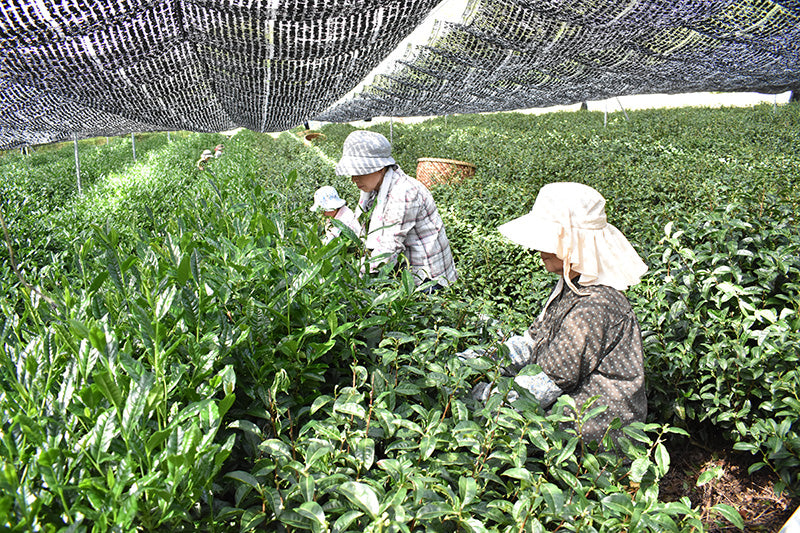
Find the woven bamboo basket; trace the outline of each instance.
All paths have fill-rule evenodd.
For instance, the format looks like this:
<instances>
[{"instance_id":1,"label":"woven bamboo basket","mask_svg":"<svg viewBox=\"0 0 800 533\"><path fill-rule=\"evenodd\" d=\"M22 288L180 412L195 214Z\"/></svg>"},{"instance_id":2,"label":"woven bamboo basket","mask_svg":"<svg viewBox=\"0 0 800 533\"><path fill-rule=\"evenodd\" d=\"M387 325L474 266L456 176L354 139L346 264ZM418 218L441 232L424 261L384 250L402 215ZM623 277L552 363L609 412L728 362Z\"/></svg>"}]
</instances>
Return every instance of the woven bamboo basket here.
<instances>
[{"instance_id":1,"label":"woven bamboo basket","mask_svg":"<svg viewBox=\"0 0 800 533\"><path fill-rule=\"evenodd\" d=\"M476 165L467 162L449 159L433 158L419 158L416 173L416 178L428 188L441 183L459 183L462 179L474 176L476 169Z\"/></svg>"},{"instance_id":2,"label":"woven bamboo basket","mask_svg":"<svg viewBox=\"0 0 800 533\"><path fill-rule=\"evenodd\" d=\"M317 139L325 139L326 135L323 133L311 130L305 130L297 134L297 135L304 138L307 141L311 141Z\"/></svg>"}]
</instances>

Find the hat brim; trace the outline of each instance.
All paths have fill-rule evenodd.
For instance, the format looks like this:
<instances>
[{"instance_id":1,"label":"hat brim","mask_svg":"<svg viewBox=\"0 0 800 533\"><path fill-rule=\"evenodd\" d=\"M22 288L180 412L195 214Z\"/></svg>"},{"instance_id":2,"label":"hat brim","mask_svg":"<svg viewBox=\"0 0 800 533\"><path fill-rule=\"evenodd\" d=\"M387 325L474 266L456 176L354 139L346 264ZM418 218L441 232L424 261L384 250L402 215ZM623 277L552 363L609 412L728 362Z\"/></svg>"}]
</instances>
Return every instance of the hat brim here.
<instances>
[{"instance_id":1,"label":"hat brim","mask_svg":"<svg viewBox=\"0 0 800 533\"><path fill-rule=\"evenodd\" d=\"M336 165L335 170L336 175L341 176L354 176L370 174L388 166L397 164L393 157L380 158L351 156L343 156Z\"/></svg>"},{"instance_id":2,"label":"hat brim","mask_svg":"<svg viewBox=\"0 0 800 533\"><path fill-rule=\"evenodd\" d=\"M310 208L311 211L316 211L320 210L328 211L338 209L346 205L346 201L343 199L339 199L341 200L332 204L324 205L322 204L314 203Z\"/></svg>"},{"instance_id":3,"label":"hat brim","mask_svg":"<svg viewBox=\"0 0 800 533\"><path fill-rule=\"evenodd\" d=\"M558 242L558 238L562 229L560 225L551 221L543 220L532 213L528 213L499 226L498 231L509 240L523 247L549 253L557 253Z\"/></svg>"}]
</instances>

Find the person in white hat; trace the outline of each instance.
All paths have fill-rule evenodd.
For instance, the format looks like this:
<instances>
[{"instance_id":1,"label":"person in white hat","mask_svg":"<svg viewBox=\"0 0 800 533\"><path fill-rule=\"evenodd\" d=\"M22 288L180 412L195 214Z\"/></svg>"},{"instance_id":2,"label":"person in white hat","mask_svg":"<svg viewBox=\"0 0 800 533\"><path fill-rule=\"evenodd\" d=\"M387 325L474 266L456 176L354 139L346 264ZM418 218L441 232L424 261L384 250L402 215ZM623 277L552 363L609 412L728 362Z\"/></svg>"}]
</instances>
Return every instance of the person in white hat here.
<instances>
[{"instance_id":1,"label":"person in white hat","mask_svg":"<svg viewBox=\"0 0 800 533\"><path fill-rule=\"evenodd\" d=\"M569 394L579 406L594 396L600 395L593 407L605 405L606 411L582 425L581 435L585 442L601 440L613 419L619 418L623 426L635 421L644 421L647 411L640 326L623 291L638 282L648 268L622 233L606 221L605 200L594 188L578 183L550 183L541 188L530 212L498 227L500 233L516 244L539 252L546 270L558 275L558 281L538 317L523 336L515 336L506 341L512 363L506 370L515 375L528 364L537 364L543 372L535 376L516 376L515 381L533 394L546 409L562 394ZM492 392L484 383L473 391L473 396L483 400ZM611 435L615 440L620 433L614 430Z\"/></svg>"},{"instance_id":2,"label":"person in white hat","mask_svg":"<svg viewBox=\"0 0 800 533\"><path fill-rule=\"evenodd\" d=\"M201 155L200 159L198 160L197 165L198 169L203 170L204 170L205 165L213 156L212 152L209 150L204 150Z\"/></svg>"},{"instance_id":3,"label":"person in white hat","mask_svg":"<svg viewBox=\"0 0 800 533\"><path fill-rule=\"evenodd\" d=\"M442 221L430 191L418 181L404 173L391 155L391 144L382 134L365 130L357 130L349 134L343 145L343 154L335 169L337 175L349 175L361 192L356 217L365 212L370 213L366 243L370 256L371 270L376 271L383 263L395 264L402 256L414 277L417 286L428 280L436 281L434 288L447 285L455 281L457 276L449 241Z\"/></svg>"},{"instance_id":4,"label":"person in white hat","mask_svg":"<svg viewBox=\"0 0 800 533\"><path fill-rule=\"evenodd\" d=\"M314 202L310 210L316 212L321 210L324 215L329 218L325 229L326 233L322 240L322 244L326 244L341 234L341 228L329 222L331 218L339 221L354 232L359 237L363 236L363 229L357 218L351 209L346 205L346 201L340 197L336 189L331 186L323 186L316 190L314 196Z\"/></svg>"}]
</instances>

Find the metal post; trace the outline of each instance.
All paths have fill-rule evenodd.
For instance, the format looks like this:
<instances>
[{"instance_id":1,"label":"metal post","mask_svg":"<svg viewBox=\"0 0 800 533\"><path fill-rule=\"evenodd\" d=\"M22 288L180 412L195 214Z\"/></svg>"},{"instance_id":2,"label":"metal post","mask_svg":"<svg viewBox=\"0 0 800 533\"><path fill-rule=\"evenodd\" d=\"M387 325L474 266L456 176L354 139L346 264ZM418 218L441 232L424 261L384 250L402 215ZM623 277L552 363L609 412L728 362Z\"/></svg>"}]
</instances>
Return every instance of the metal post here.
<instances>
[{"instance_id":1,"label":"metal post","mask_svg":"<svg viewBox=\"0 0 800 533\"><path fill-rule=\"evenodd\" d=\"M80 171L80 163L79 158L78 143L77 134L74 134L74 152L76 172L78 194L81 195L82 193L82 189Z\"/></svg>"},{"instance_id":2,"label":"metal post","mask_svg":"<svg viewBox=\"0 0 800 533\"><path fill-rule=\"evenodd\" d=\"M629 121L629 119L628 115L619 98L620 97L616 97L616 99L620 107L624 114L626 121Z\"/></svg>"},{"instance_id":3,"label":"metal post","mask_svg":"<svg viewBox=\"0 0 800 533\"><path fill-rule=\"evenodd\" d=\"M172 142L171 141L171 136L170 132L167 132L168 143Z\"/></svg>"},{"instance_id":4,"label":"metal post","mask_svg":"<svg viewBox=\"0 0 800 533\"><path fill-rule=\"evenodd\" d=\"M390 144L394 143L393 142L393 119L394 118L390 117Z\"/></svg>"},{"instance_id":5,"label":"metal post","mask_svg":"<svg viewBox=\"0 0 800 533\"><path fill-rule=\"evenodd\" d=\"M131 133L132 144L133 160L136 161L137 159L136 155L135 138L134 133Z\"/></svg>"},{"instance_id":6,"label":"metal post","mask_svg":"<svg viewBox=\"0 0 800 533\"><path fill-rule=\"evenodd\" d=\"M606 99L605 103L604 112L604 128L607 127L608 109L608 102Z\"/></svg>"}]
</instances>

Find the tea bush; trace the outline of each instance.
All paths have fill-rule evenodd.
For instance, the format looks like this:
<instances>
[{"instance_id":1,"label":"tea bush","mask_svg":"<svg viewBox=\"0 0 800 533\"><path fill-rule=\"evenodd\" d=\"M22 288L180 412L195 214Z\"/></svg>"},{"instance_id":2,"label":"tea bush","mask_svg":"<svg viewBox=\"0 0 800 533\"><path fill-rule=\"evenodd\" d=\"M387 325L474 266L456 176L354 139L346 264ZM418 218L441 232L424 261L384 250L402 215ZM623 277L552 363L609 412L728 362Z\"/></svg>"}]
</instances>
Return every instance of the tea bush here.
<instances>
[{"instance_id":1,"label":"tea bush","mask_svg":"<svg viewBox=\"0 0 800 533\"><path fill-rule=\"evenodd\" d=\"M474 180L433 189L457 258L461 281L430 297L417 292L408 276L361 274L359 243L343 238L322 247L317 216L307 211L317 186L333 183L352 206L359 195L346 177L334 177L333 167L351 125L324 126L326 137L304 144L293 131L274 137L245 131L226 141L225 154L201 173L195 165L199 152L222 139L211 134L178 136L168 146L157 138L136 164L105 167L78 197L64 175L72 150L39 165L40 179L18 179L29 156L0 157L0 180L18 187L2 203L24 284L3 261L0 372L0 524L13 531L209 530L529 531L568 530L702 531L701 512L687 500L660 502L657 484L670 467L669 441L721 431L734 447L758 456L753 468L773 468L789 490L797 490L797 157L787 145L799 122L796 107L632 113L630 123L614 115L605 129L599 114L505 115L442 118L415 125L373 126L395 140L396 159L412 174L418 157L446 157L479 164ZM626 429L617 455L588 446L559 423L597 415L597 409L561 398L566 414L548 415L526 397L511 406L503 400L513 384L500 376L496 362L484 359L463 362L453 354L469 345L495 346L497 326L507 331L525 327L553 283L539 268L537 258L498 239L496 226L527 211L541 184L558 179L582 181L598 188L608 199L609 218L626 233L652 268L648 277L629 294L644 329L651 419ZM476 405L467 393L479 378L494 381L500 392L485 405ZM744 526L735 509L722 504L711 509L717 519ZM38 198L39 187L65 191L58 201ZM499 323L489 325L479 314L493 315Z\"/></svg>"},{"instance_id":2,"label":"tea bush","mask_svg":"<svg viewBox=\"0 0 800 533\"><path fill-rule=\"evenodd\" d=\"M642 321L649 329L643 333L648 355L649 401L658 411L658 419L681 425L705 441L712 438L703 432L722 433L737 449L751 451L764 459L751 467L752 471L768 465L781 477L781 486L800 487L800 440L797 424L798 361L800 357L800 283L800 237L797 231L796 211L783 204L768 207L759 214L751 214L741 205L731 204L705 215L696 226L667 225L659 266L652 271L639 306L644 314Z\"/></svg>"}]
</instances>

